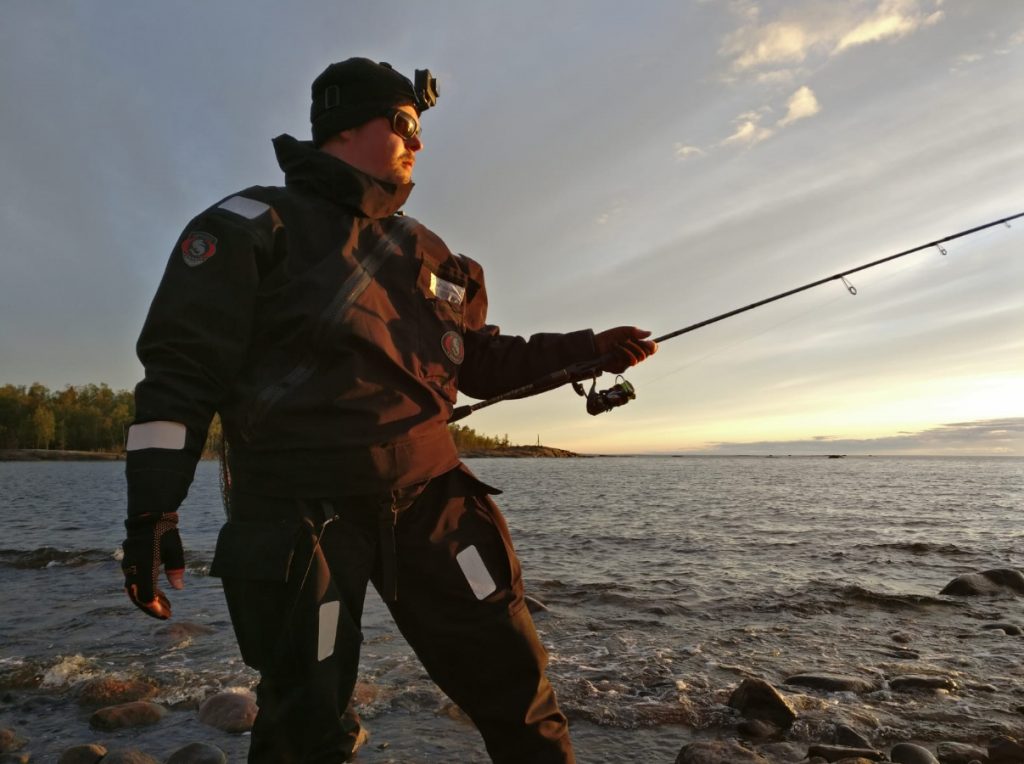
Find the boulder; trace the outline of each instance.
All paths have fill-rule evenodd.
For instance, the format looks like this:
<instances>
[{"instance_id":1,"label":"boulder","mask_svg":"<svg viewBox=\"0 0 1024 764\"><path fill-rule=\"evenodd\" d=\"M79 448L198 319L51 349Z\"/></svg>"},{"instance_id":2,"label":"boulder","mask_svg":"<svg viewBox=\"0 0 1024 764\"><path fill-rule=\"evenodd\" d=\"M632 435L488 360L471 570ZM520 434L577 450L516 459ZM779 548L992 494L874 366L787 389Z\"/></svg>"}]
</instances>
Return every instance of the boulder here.
<instances>
[{"instance_id":1,"label":"boulder","mask_svg":"<svg viewBox=\"0 0 1024 764\"><path fill-rule=\"evenodd\" d=\"M798 674L785 679L785 684L812 688L832 692L868 693L878 689L878 685L874 682L864 678L824 672Z\"/></svg>"},{"instance_id":2,"label":"boulder","mask_svg":"<svg viewBox=\"0 0 1024 764\"><path fill-rule=\"evenodd\" d=\"M742 746L734 740L710 740L691 743L683 747L675 760L675 764L769 764L768 760L756 753Z\"/></svg>"},{"instance_id":3,"label":"boulder","mask_svg":"<svg viewBox=\"0 0 1024 764\"><path fill-rule=\"evenodd\" d=\"M124 728L157 724L167 712L162 706L146 701L136 701L102 708L93 713L89 722L93 728L108 731Z\"/></svg>"},{"instance_id":4,"label":"boulder","mask_svg":"<svg viewBox=\"0 0 1024 764\"><path fill-rule=\"evenodd\" d=\"M58 760L57 764L96 764L109 752L103 745L95 744L89 744L77 745L67 749L63 752Z\"/></svg>"},{"instance_id":5,"label":"boulder","mask_svg":"<svg viewBox=\"0 0 1024 764\"><path fill-rule=\"evenodd\" d=\"M746 720L737 725L737 731L745 738L753 740L767 739L772 738L780 734L780 729L772 723L758 719Z\"/></svg>"},{"instance_id":6,"label":"boulder","mask_svg":"<svg viewBox=\"0 0 1024 764\"><path fill-rule=\"evenodd\" d=\"M872 761L882 761L886 758L883 752L869 748L856 748L844 746L828 745L811 745L808 749L807 756L811 758L816 756L824 759L829 762L838 762L844 759L853 759L860 758Z\"/></svg>"},{"instance_id":7,"label":"boulder","mask_svg":"<svg viewBox=\"0 0 1024 764\"><path fill-rule=\"evenodd\" d=\"M157 686L150 681L130 678L120 678L112 676L105 676L86 681L78 691L78 703L83 706L100 707L108 706L136 701L147 700L157 693Z\"/></svg>"},{"instance_id":8,"label":"boulder","mask_svg":"<svg viewBox=\"0 0 1024 764\"><path fill-rule=\"evenodd\" d=\"M225 753L218 747L204 743L194 742L175 751L167 760L165 764L227 764L228 759Z\"/></svg>"},{"instance_id":9,"label":"boulder","mask_svg":"<svg viewBox=\"0 0 1024 764\"><path fill-rule=\"evenodd\" d=\"M27 741L19 736L14 730L7 728L0 728L0 753L5 753L18 750L23 747Z\"/></svg>"},{"instance_id":10,"label":"boulder","mask_svg":"<svg viewBox=\"0 0 1024 764\"><path fill-rule=\"evenodd\" d=\"M222 692L212 696L205 701L200 708L198 716L200 722L226 732L239 733L250 731L255 720L258 710L254 696L248 691L242 692Z\"/></svg>"},{"instance_id":11,"label":"boulder","mask_svg":"<svg viewBox=\"0 0 1024 764\"><path fill-rule=\"evenodd\" d=\"M1019 764L1024 761L1024 745L1015 739L1003 736L1000 736L993 739L987 747L988 757L990 764Z\"/></svg>"},{"instance_id":12,"label":"boulder","mask_svg":"<svg viewBox=\"0 0 1024 764\"><path fill-rule=\"evenodd\" d=\"M872 749L872 744L868 739L852 728L843 724L837 724L835 731L835 739L834 741L837 745L863 749Z\"/></svg>"},{"instance_id":13,"label":"boulder","mask_svg":"<svg viewBox=\"0 0 1024 764\"><path fill-rule=\"evenodd\" d=\"M783 730L788 729L797 718L797 713L789 702L769 683L759 679L747 678L741 683L729 698L728 705L737 710L747 719L754 719L768 722Z\"/></svg>"},{"instance_id":14,"label":"boulder","mask_svg":"<svg viewBox=\"0 0 1024 764\"><path fill-rule=\"evenodd\" d=\"M134 749L127 749L113 751L109 753L101 760L101 764L160 764L159 760L141 751Z\"/></svg>"},{"instance_id":15,"label":"boulder","mask_svg":"<svg viewBox=\"0 0 1024 764\"><path fill-rule=\"evenodd\" d=\"M966 574L959 576L948 584L941 590L940 594L960 596L993 595L1010 593L1015 594L1024 594L1024 573L1016 569L1004 568Z\"/></svg>"},{"instance_id":16,"label":"boulder","mask_svg":"<svg viewBox=\"0 0 1024 764\"><path fill-rule=\"evenodd\" d=\"M969 764L973 761L987 761L987 751L982 748L964 743L950 742L940 742L936 747L936 757L944 764Z\"/></svg>"},{"instance_id":17,"label":"boulder","mask_svg":"<svg viewBox=\"0 0 1024 764\"><path fill-rule=\"evenodd\" d=\"M952 691L956 689L956 683L951 679L947 677L927 675L900 675L891 679L889 684L892 690L899 692L911 692L921 690L943 690Z\"/></svg>"},{"instance_id":18,"label":"boulder","mask_svg":"<svg viewBox=\"0 0 1024 764\"><path fill-rule=\"evenodd\" d=\"M892 748L890 752L890 760L896 764L940 764L939 760L927 749L917 745L909 743L899 743Z\"/></svg>"}]
</instances>

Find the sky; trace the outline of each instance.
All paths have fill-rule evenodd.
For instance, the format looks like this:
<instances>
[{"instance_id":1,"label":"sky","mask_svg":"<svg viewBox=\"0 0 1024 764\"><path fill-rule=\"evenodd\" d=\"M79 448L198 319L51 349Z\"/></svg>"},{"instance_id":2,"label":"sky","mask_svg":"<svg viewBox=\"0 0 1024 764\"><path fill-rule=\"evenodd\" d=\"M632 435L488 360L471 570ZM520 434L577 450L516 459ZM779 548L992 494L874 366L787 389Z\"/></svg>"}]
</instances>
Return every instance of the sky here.
<instances>
[{"instance_id":1,"label":"sky","mask_svg":"<svg viewBox=\"0 0 1024 764\"><path fill-rule=\"evenodd\" d=\"M143 374L133 346L171 249L192 216L240 188L282 183L269 141L281 132L308 139L309 84L329 63L358 55L389 62L405 74L427 67L438 77L441 99L423 119L423 144L407 211L486 269L491 321L512 335L636 324L659 336L723 312L957 231L1024 211L1024 4L1013 0L650 0L629 4L599 0L492 2L307 2L289 7L269 0L50 2L7 0L0 36L0 384L133 386ZM663 343L655 357L628 373L638 398L623 408L592 418L569 387L482 410L463 422L480 432L589 453L963 454L1024 456L1024 230L1023 219L852 276L856 297L836 281Z\"/></svg>"}]
</instances>

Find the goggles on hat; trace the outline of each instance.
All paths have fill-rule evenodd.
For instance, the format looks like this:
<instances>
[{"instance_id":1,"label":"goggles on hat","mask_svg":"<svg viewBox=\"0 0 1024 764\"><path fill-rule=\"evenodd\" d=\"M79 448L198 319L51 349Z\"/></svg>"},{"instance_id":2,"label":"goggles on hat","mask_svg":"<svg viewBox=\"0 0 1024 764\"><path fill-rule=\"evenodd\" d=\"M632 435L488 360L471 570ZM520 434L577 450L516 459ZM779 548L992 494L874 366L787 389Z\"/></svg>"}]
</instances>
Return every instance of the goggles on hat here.
<instances>
[{"instance_id":1,"label":"goggles on hat","mask_svg":"<svg viewBox=\"0 0 1024 764\"><path fill-rule=\"evenodd\" d=\"M392 131L404 140L407 141L411 140L420 134L421 128L419 121L412 115L400 109L392 109L387 113Z\"/></svg>"}]
</instances>

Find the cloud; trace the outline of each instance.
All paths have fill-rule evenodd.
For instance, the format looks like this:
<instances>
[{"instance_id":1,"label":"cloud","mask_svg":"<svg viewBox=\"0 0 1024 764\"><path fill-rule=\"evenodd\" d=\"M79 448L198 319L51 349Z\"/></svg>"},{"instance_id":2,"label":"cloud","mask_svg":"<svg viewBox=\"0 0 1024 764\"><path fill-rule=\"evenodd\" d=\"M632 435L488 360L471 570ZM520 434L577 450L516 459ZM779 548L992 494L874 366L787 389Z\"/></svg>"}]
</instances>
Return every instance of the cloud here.
<instances>
[{"instance_id":1,"label":"cloud","mask_svg":"<svg viewBox=\"0 0 1024 764\"><path fill-rule=\"evenodd\" d=\"M799 24L780 23L776 22L754 29L742 30L731 39L729 47L735 55L733 66L739 72L771 64L801 63L806 57L808 48L811 41L803 28Z\"/></svg>"},{"instance_id":2,"label":"cloud","mask_svg":"<svg viewBox=\"0 0 1024 764\"><path fill-rule=\"evenodd\" d=\"M601 213L595 218L595 222L599 225L605 225L622 212L623 208L622 204L618 203L614 203L611 207Z\"/></svg>"},{"instance_id":3,"label":"cloud","mask_svg":"<svg viewBox=\"0 0 1024 764\"><path fill-rule=\"evenodd\" d=\"M844 439L825 436L814 436L805 440L715 443L705 450L713 453L788 454L944 454L1008 455L1024 456L1024 417L1006 418L950 423L918 432L901 432L894 436L865 439Z\"/></svg>"},{"instance_id":4,"label":"cloud","mask_svg":"<svg viewBox=\"0 0 1024 764\"><path fill-rule=\"evenodd\" d=\"M776 124L780 127L784 127L794 122L817 114L820 110L820 106L814 93L808 86L802 86L790 97L787 103L787 114Z\"/></svg>"},{"instance_id":5,"label":"cloud","mask_svg":"<svg viewBox=\"0 0 1024 764\"><path fill-rule=\"evenodd\" d=\"M940 10L926 16L919 8L917 0L883 0L873 14L843 35L834 49L834 53L839 53L852 47L893 38L898 38L906 36L923 26L929 26L939 22L944 17L944 12Z\"/></svg>"},{"instance_id":6,"label":"cloud","mask_svg":"<svg viewBox=\"0 0 1024 764\"><path fill-rule=\"evenodd\" d=\"M762 109L756 112L748 112L741 115L735 120L735 129L733 133L722 141L720 145L741 145L752 146L770 137L775 132L770 128L764 127L760 123L767 109Z\"/></svg>"},{"instance_id":7,"label":"cloud","mask_svg":"<svg viewBox=\"0 0 1024 764\"><path fill-rule=\"evenodd\" d=\"M703 150L695 146L687 145L680 143L676 143L674 146L674 152L675 156L678 161L683 161L692 157L701 156L705 154Z\"/></svg>"}]
</instances>

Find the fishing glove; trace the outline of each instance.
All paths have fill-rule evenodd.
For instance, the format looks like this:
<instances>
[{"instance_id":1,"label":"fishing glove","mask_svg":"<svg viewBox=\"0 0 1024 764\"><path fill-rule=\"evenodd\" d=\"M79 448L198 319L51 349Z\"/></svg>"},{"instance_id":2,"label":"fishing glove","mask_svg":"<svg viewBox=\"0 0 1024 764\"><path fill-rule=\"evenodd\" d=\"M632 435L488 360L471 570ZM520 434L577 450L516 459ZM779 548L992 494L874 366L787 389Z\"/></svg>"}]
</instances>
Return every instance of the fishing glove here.
<instances>
[{"instance_id":1,"label":"fishing glove","mask_svg":"<svg viewBox=\"0 0 1024 764\"><path fill-rule=\"evenodd\" d=\"M163 620L171 617L171 605L165 594L159 589L157 582L161 566L165 568L168 581L174 589L184 589L184 552L177 527L178 517L176 512L164 513L149 513L131 516L125 522L127 537L123 543L123 558L121 566L125 576L125 588L131 601L148 615Z\"/></svg>"},{"instance_id":2,"label":"fishing glove","mask_svg":"<svg viewBox=\"0 0 1024 764\"><path fill-rule=\"evenodd\" d=\"M594 341L599 356L607 358L601 367L601 371L620 374L630 367L636 365L657 351L657 343L644 339L652 333L629 325L606 330L595 335Z\"/></svg>"}]
</instances>

